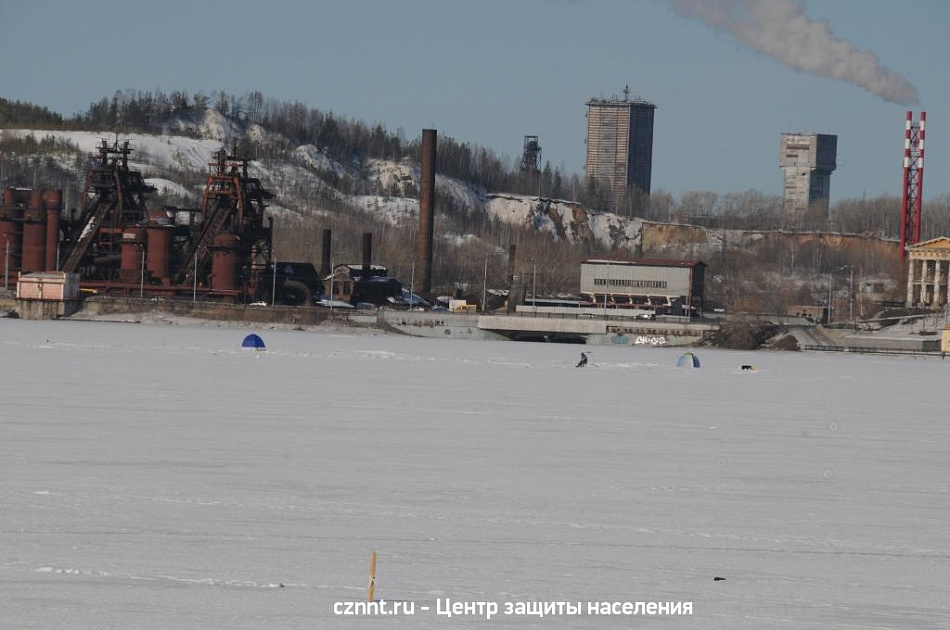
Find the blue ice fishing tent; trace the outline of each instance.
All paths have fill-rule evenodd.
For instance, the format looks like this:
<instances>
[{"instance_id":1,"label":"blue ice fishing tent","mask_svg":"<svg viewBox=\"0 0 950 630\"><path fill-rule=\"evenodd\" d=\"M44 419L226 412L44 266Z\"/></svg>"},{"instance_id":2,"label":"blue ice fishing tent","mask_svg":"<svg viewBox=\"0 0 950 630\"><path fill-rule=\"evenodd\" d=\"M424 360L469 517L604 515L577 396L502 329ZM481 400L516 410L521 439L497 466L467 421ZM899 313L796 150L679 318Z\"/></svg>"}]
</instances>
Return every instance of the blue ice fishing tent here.
<instances>
[{"instance_id":1,"label":"blue ice fishing tent","mask_svg":"<svg viewBox=\"0 0 950 630\"><path fill-rule=\"evenodd\" d=\"M261 337L256 334L249 334L244 339L242 343L242 349L257 350L261 351L265 350L265 345Z\"/></svg>"},{"instance_id":2,"label":"blue ice fishing tent","mask_svg":"<svg viewBox=\"0 0 950 630\"><path fill-rule=\"evenodd\" d=\"M691 352L687 352L680 357L677 362L677 367L681 367L700 368L700 362L699 358L695 354Z\"/></svg>"}]
</instances>

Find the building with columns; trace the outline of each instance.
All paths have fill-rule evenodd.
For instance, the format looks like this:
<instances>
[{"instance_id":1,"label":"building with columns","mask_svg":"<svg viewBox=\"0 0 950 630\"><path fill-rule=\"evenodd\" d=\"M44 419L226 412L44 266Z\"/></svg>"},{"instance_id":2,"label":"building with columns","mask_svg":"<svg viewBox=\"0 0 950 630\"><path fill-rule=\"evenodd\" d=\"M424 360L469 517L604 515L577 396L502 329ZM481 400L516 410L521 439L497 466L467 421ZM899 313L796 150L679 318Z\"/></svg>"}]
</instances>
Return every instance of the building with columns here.
<instances>
[{"instance_id":1,"label":"building with columns","mask_svg":"<svg viewBox=\"0 0 950 630\"><path fill-rule=\"evenodd\" d=\"M923 241L907 247L908 265L906 303L908 307L943 308L948 304L948 278L950 278L950 237L939 237L934 239Z\"/></svg>"}]
</instances>

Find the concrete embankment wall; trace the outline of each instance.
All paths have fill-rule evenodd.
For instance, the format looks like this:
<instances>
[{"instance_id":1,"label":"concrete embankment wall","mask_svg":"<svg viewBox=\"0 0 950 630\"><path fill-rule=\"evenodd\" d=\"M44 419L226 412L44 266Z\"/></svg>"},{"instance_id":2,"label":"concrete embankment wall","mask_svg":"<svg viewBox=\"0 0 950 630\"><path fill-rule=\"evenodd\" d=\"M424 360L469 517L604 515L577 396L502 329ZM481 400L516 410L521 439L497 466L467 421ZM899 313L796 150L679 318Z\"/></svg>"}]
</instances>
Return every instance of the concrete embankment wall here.
<instances>
[{"instance_id":1,"label":"concrete embankment wall","mask_svg":"<svg viewBox=\"0 0 950 630\"><path fill-rule=\"evenodd\" d=\"M115 314L143 314L158 311L174 316L189 317L214 321L226 321L256 323L277 323L295 325L317 325L329 322L360 324L356 322L350 322L351 312L337 310L332 312L328 309L278 306L274 307L249 306L238 304L126 298L105 298L97 297L84 300L80 309L73 317L77 319Z\"/></svg>"},{"instance_id":2,"label":"concrete embankment wall","mask_svg":"<svg viewBox=\"0 0 950 630\"><path fill-rule=\"evenodd\" d=\"M479 321L482 316L474 315L447 313L415 312L386 309L378 312L379 325L385 329L413 336L439 338L470 339L489 340L487 339L503 340L507 337L479 328Z\"/></svg>"}]
</instances>

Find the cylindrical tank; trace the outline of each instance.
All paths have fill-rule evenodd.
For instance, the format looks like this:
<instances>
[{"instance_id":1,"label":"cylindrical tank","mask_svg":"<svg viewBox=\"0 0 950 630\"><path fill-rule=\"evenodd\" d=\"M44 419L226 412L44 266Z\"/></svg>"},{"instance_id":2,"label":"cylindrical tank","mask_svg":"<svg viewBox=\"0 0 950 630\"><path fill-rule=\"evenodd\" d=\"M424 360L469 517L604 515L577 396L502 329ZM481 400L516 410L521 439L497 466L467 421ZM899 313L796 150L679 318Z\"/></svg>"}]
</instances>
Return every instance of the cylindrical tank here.
<instances>
[{"instance_id":1,"label":"cylindrical tank","mask_svg":"<svg viewBox=\"0 0 950 630\"><path fill-rule=\"evenodd\" d=\"M24 273L45 271L46 259L46 218L43 206L42 191L35 190L30 193L29 208L24 212L23 221L22 251L21 270Z\"/></svg>"},{"instance_id":2,"label":"cylindrical tank","mask_svg":"<svg viewBox=\"0 0 950 630\"><path fill-rule=\"evenodd\" d=\"M5 277L11 285L16 282L16 271L18 270L17 259L19 255L20 241L20 234L17 229L17 224L9 217L0 214L0 285L2 285ZM9 261L9 270L6 268Z\"/></svg>"},{"instance_id":3,"label":"cylindrical tank","mask_svg":"<svg viewBox=\"0 0 950 630\"><path fill-rule=\"evenodd\" d=\"M29 208L31 209L42 210L44 206L43 205L43 191L39 190L33 190L29 192Z\"/></svg>"},{"instance_id":4,"label":"cylindrical tank","mask_svg":"<svg viewBox=\"0 0 950 630\"><path fill-rule=\"evenodd\" d=\"M173 234L173 227L149 227L147 231L148 246L147 251L147 269L153 277L161 280L163 284L168 284L172 240Z\"/></svg>"},{"instance_id":5,"label":"cylindrical tank","mask_svg":"<svg viewBox=\"0 0 950 630\"><path fill-rule=\"evenodd\" d=\"M11 187L5 187L2 192L2 204L0 204L0 284L6 279L12 286L16 281L16 273L19 269L18 260L20 249L21 234L18 221L13 220L18 212L15 207L17 199L16 190Z\"/></svg>"},{"instance_id":6,"label":"cylindrical tank","mask_svg":"<svg viewBox=\"0 0 950 630\"><path fill-rule=\"evenodd\" d=\"M57 261L60 234L59 233L60 210L48 209L46 220L46 243L45 270L50 271L55 271L57 267L58 259Z\"/></svg>"},{"instance_id":7,"label":"cylindrical tank","mask_svg":"<svg viewBox=\"0 0 950 630\"><path fill-rule=\"evenodd\" d=\"M237 289L237 276L239 261L238 253L240 246L240 238L236 235L228 233L220 233L214 239L212 245L212 270L211 289L217 291L232 291Z\"/></svg>"},{"instance_id":8,"label":"cylindrical tank","mask_svg":"<svg viewBox=\"0 0 950 630\"><path fill-rule=\"evenodd\" d=\"M60 210L62 206L63 193L61 189L47 189L41 192L43 207L47 209L55 209Z\"/></svg>"},{"instance_id":9,"label":"cylindrical tank","mask_svg":"<svg viewBox=\"0 0 950 630\"><path fill-rule=\"evenodd\" d=\"M14 188L10 187L3 188L2 199L2 208L11 209L15 203L16 196L16 192Z\"/></svg>"},{"instance_id":10,"label":"cylindrical tank","mask_svg":"<svg viewBox=\"0 0 950 630\"><path fill-rule=\"evenodd\" d=\"M46 245L45 268L48 272L56 270L60 234L59 229L62 207L63 194L61 189L48 189L42 192L43 205L46 209Z\"/></svg>"},{"instance_id":11,"label":"cylindrical tank","mask_svg":"<svg viewBox=\"0 0 950 630\"><path fill-rule=\"evenodd\" d=\"M146 234L144 229L135 227L123 229L122 238L120 268L120 280L127 282L140 281L142 270L141 266L143 253L146 240Z\"/></svg>"}]
</instances>

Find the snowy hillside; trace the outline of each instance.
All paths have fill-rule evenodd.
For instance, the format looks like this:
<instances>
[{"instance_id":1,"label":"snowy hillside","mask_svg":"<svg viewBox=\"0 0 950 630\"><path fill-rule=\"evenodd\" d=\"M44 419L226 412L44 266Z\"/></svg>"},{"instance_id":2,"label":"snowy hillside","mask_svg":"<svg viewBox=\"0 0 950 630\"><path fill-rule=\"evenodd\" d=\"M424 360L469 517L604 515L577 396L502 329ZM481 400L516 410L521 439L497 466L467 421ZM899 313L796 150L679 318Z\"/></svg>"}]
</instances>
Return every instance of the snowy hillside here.
<instances>
[{"instance_id":1,"label":"snowy hillside","mask_svg":"<svg viewBox=\"0 0 950 630\"><path fill-rule=\"evenodd\" d=\"M460 628L574 629L643 628L714 630L914 630L950 628L950 435L943 384L950 376L950 361L894 357L700 350L701 369L676 368L679 352L668 348L597 347L587 368L576 370L577 347L554 344L478 342L262 329L266 353L240 351L247 329L190 325L165 326L0 320L0 350L5 364L0 419L0 586L3 628L243 629ZM435 610L445 602L581 602L579 615L446 617ZM414 614L382 620L334 614L336 602L365 601L370 553L378 551L376 598L414 604ZM587 602L692 602L692 615L588 615Z\"/></svg>"},{"instance_id":2,"label":"snowy hillside","mask_svg":"<svg viewBox=\"0 0 950 630\"><path fill-rule=\"evenodd\" d=\"M292 150L288 162L251 162L250 172L276 193L275 214L319 215L322 211L311 195L318 192L355 209L367 211L392 224L413 220L418 213L420 166L415 163L367 159L364 164L345 165L331 158L314 145L301 145ZM117 140L128 140L132 151L129 163L161 191L196 201L201 192L200 186L190 189L173 180L176 173L205 174L216 150L232 147L244 137L263 143L286 143L282 138L273 138L260 125L233 120L210 109L199 119L173 119L167 122L162 135L122 134ZM437 192L451 199L456 210L463 213L484 212L509 225L533 229L573 244L591 236L606 246L635 249L640 239L640 220L628 220L611 213L593 213L576 203L521 195L490 194L482 188L453 178L436 175ZM106 132L12 129L0 131L4 137L45 139L51 137L86 154L92 154L103 139L114 143L116 135ZM61 168L81 178L73 158L63 152L52 155ZM345 179L350 193L343 193L336 183Z\"/></svg>"}]
</instances>

